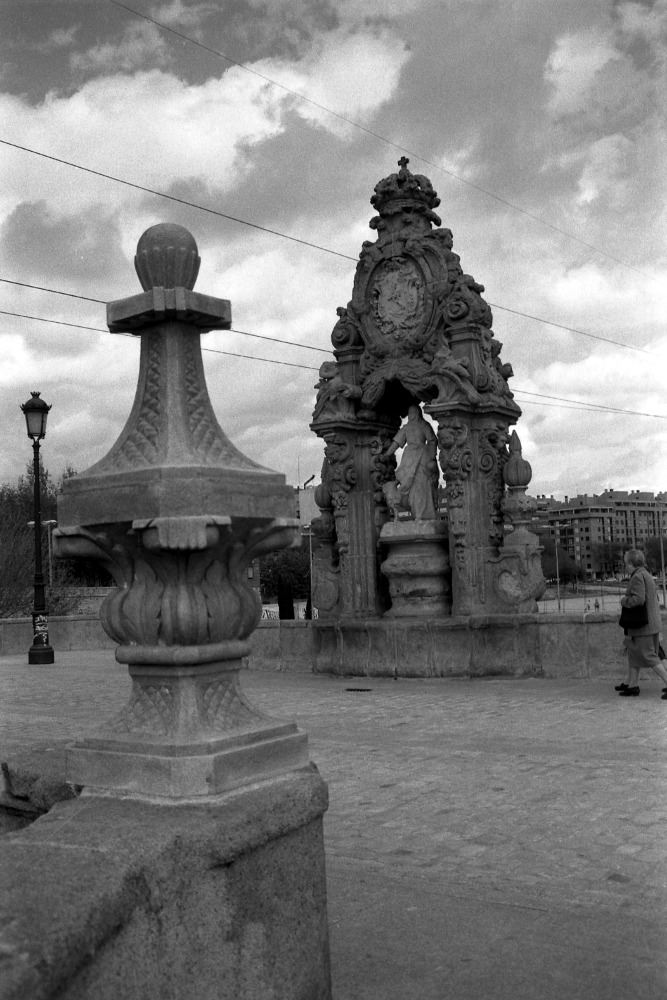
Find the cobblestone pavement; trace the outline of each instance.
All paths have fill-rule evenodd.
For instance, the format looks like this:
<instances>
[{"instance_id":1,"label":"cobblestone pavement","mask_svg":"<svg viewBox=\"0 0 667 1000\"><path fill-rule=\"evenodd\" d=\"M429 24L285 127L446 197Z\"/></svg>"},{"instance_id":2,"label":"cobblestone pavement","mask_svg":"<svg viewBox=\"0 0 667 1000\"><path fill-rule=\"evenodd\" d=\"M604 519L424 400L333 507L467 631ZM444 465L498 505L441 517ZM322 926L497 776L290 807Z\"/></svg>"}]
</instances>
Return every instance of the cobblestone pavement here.
<instances>
[{"instance_id":1,"label":"cobblestone pavement","mask_svg":"<svg viewBox=\"0 0 667 1000\"><path fill-rule=\"evenodd\" d=\"M256 705L274 716L293 718L308 732L311 755L330 787L330 808L325 821L335 1000L405 997L464 1000L480 995L474 969L480 953L480 927L494 958L495 985L490 989L486 970L485 996L523 998L664 998L667 994L667 701L661 701L658 678L642 677L640 698L618 698L610 680L391 680L245 671L242 685ZM25 657L0 658L2 753L76 736L120 707L130 690L126 672L107 651L60 653L54 666L28 666ZM498 962L515 965L538 933L544 949L528 961L534 978L524 982L516 968L499 976ZM445 934L457 943L457 965L443 959L431 936ZM461 955L460 935L477 942L472 959ZM586 936L600 938L585 964ZM365 929L365 943L354 942L354 922ZM399 980L403 968L407 984L422 976L416 993ZM568 961L572 961L571 979L561 982ZM541 967L546 980L540 987L534 981Z\"/></svg>"}]
</instances>

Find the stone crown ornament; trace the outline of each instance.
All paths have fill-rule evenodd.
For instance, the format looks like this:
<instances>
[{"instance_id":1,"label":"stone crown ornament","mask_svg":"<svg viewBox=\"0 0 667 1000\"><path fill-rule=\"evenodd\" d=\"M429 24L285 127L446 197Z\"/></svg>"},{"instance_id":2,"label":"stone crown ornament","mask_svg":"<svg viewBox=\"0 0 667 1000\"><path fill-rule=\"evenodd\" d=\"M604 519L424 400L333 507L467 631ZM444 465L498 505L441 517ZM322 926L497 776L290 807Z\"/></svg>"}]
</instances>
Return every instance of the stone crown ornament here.
<instances>
[{"instance_id":1,"label":"stone crown ornament","mask_svg":"<svg viewBox=\"0 0 667 1000\"><path fill-rule=\"evenodd\" d=\"M422 214L438 227L442 220L431 210L440 204L440 200L429 179L422 174L414 174L406 168L409 161L405 156L397 162L401 170L379 181L375 188L375 193L370 200L372 205L379 213L381 218L395 214L409 208ZM377 229L380 219L374 217L369 224L370 228Z\"/></svg>"}]
</instances>

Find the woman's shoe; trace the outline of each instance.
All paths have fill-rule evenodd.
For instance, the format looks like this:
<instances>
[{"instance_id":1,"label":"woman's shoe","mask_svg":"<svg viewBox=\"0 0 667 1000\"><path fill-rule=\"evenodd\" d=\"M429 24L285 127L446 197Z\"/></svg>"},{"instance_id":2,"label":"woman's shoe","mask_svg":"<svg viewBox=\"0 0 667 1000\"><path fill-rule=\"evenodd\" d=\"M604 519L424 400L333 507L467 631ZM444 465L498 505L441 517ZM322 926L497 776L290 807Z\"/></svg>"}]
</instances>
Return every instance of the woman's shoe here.
<instances>
[{"instance_id":1,"label":"woman's shoe","mask_svg":"<svg viewBox=\"0 0 667 1000\"><path fill-rule=\"evenodd\" d=\"M627 684L623 682L615 687L615 690L619 692L627 689L628 685ZM667 689L663 689L663 690L667 690Z\"/></svg>"},{"instance_id":2,"label":"woman's shoe","mask_svg":"<svg viewBox=\"0 0 667 1000\"><path fill-rule=\"evenodd\" d=\"M640 689L638 686L632 687L627 687L627 685L624 689L619 692L620 696L638 696L640 693Z\"/></svg>"}]
</instances>

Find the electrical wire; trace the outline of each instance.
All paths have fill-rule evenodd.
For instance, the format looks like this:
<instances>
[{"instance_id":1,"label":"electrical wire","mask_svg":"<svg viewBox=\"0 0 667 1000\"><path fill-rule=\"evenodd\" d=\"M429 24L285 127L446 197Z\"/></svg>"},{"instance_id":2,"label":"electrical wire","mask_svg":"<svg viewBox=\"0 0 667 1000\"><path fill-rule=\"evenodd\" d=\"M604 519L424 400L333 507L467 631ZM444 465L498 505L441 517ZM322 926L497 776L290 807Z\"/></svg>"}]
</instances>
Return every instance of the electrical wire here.
<instances>
[{"instance_id":1,"label":"electrical wire","mask_svg":"<svg viewBox=\"0 0 667 1000\"><path fill-rule=\"evenodd\" d=\"M602 404L598 404L566 398L552 396L520 389L516 389L515 391L524 395L534 396L545 399L561 401L570 404L574 404L590 410L599 410L607 412L622 413L630 415L634 415L650 417L660 419L667 419L667 415L649 413L610 406Z\"/></svg>"},{"instance_id":2,"label":"electrical wire","mask_svg":"<svg viewBox=\"0 0 667 1000\"><path fill-rule=\"evenodd\" d=\"M122 185L210 214L265 233L283 238L295 243L310 247L331 255L354 261L358 259L348 255L313 243L230 215L219 211L136 183L77 163L0 138L0 143L6 146L44 158L49 160Z\"/></svg>"},{"instance_id":3,"label":"electrical wire","mask_svg":"<svg viewBox=\"0 0 667 1000\"><path fill-rule=\"evenodd\" d=\"M70 327L104 333L109 333L107 328L95 327L16 312L0 309L0 315L9 316ZM306 349L330 355L332 351L307 344L303 344L282 339L239 330L231 327L228 332L253 338L298 348Z\"/></svg>"},{"instance_id":4,"label":"electrical wire","mask_svg":"<svg viewBox=\"0 0 667 1000\"><path fill-rule=\"evenodd\" d=\"M581 401L523 390L516 388L514 392L543 399L557 401L543 405L562 405L562 408L581 409L596 412L600 411L649 417L659 419L667 419L667 415L655 414ZM264 358L211 348L202 347L202 351L238 358L293 367L315 372L320 370L316 367L275 359ZM0 310L0 315L8 315L31 320L88 330L103 333L108 333L107 329L67 323L63 321ZM275 339L240 331L229 331L271 341ZM310 346L277 339L275 342L292 346L301 347ZM535 400L525 400L524 402L537 405ZM123 335L136 339L136 335L127 333ZM321 351L325 349L316 349Z\"/></svg>"},{"instance_id":5,"label":"electrical wire","mask_svg":"<svg viewBox=\"0 0 667 1000\"><path fill-rule=\"evenodd\" d=\"M378 133L273 79L188 35L173 28L117 0L108 0L114 5L206 51L255 76L314 107L403 153L416 158L421 162L512 209L520 213L557 233L566 237L649 280L658 281L656 277L648 274L592 244L473 182Z\"/></svg>"},{"instance_id":6,"label":"electrical wire","mask_svg":"<svg viewBox=\"0 0 667 1000\"><path fill-rule=\"evenodd\" d=\"M488 302L492 308L507 312L547 325L616 346L654 357L660 357L654 352L650 352L645 349L621 342L559 323L532 315L494 303ZM106 301L82 295L0 277L0 281L19 286L80 299L106 305ZM312 349L331 353L326 349L316 348ZM249 336L261 337L260 335L244 333ZM245 333L242 331L234 331L232 332Z\"/></svg>"},{"instance_id":7,"label":"electrical wire","mask_svg":"<svg viewBox=\"0 0 667 1000\"><path fill-rule=\"evenodd\" d=\"M644 349L595 334L555 322L530 315L514 309L488 302L491 307L497 309L532 320L546 324L554 327L586 337L652 356L657 357L655 353Z\"/></svg>"}]
</instances>

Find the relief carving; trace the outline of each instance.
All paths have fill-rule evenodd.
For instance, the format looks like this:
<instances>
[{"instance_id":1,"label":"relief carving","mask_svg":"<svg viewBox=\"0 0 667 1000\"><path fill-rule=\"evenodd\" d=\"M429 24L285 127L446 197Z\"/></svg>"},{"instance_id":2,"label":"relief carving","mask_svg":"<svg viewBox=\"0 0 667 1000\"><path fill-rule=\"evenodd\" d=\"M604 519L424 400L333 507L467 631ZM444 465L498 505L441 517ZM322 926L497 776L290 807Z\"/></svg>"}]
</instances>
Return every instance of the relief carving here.
<instances>
[{"instance_id":1,"label":"relief carving","mask_svg":"<svg viewBox=\"0 0 667 1000\"><path fill-rule=\"evenodd\" d=\"M440 448L440 465L447 484L452 480L468 478L473 466L473 454L470 448L466 446L468 439L468 429L462 420L458 419L448 423L440 424L437 437Z\"/></svg>"},{"instance_id":2,"label":"relief carving","mask_svg":"<svg viewBox=\"0 0 667 1000\"><path fill-rule=\"evenodd\" d=\"M122 470L148 464L154 461L158 451L158 441L162 415L161 391L162 345L159 333L146 334L146 348L145 379L139 412L130 432L109 455L109 466L116 469Z\"/></svg>"},{"instance_id":3,"label":"relief carving","mask_svg":"<svg viewBox=\"0 0 667 1000\"><path fill-rule=\"evenodd\" d=\"M322 422L341 418L346 419L355 419L355 401L361 398L362 392L359 387L343 381L339 373L339 365L335 362L324 362L319 369L319 380L315 387L318 391L316 402L312 417L313 422Z\"/></svg>"},{"instance_id":4,"label":"relief carving","mask_svg":"<svg viewBox=\"0 0 667 1000\"><path fill-rule=\"evenodd\" d=\"M506 546L505 529L511 511L519 512L524 503L506 478L509 427L521 413L508 386L513 368L501 359L502 344L493 336L491 308L482 296L485 287L463 271L450 229L442 228L434 210L440 202L427 177L410 173L407 158L401 157L398 171L377 183L372 201L379 214L369 224L378 234L376 242L365 241L361 250L352 298L347 310L339 310L333 342L341 351L351 346L358 350L339 355L338 365L322 366L313 428L325 441L330 516L335 525L339 590L346 613L361 609L363 591L372 591L373 546L387 518L387 504L402 521L405 511L398 474L395 479L390 430L376 430L385 422L391 427L409 408L423 405L438 423L437 450L445 485L455 580L454 604L462 614L488 608L496 592L484 573L487 560ZM357 424L349 429L342 424L333 435L325 425L328 419L349 419L354 414ZM357 475L356 460L365 486L349 501ZM370 566L362 585L357 567ZM508 474L520 469L515 458ZM365 427L374 432L364 437Z\"/></svg>"},{"instance_id":5,"label":"relief carving","mask_svg":"<svg viewBox=\"0 0 667 1000\"><path fill-rule=\"evenodd\" d=\"M384 262L375 274L370 290L370 300L376 326L384 336L397 341L404 340L409 333L424 323L425 289L424 278L415 262L404 258L396 258Z\"/></svg>"}]
</instances>

